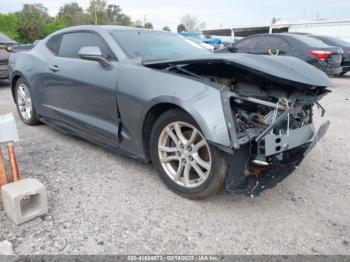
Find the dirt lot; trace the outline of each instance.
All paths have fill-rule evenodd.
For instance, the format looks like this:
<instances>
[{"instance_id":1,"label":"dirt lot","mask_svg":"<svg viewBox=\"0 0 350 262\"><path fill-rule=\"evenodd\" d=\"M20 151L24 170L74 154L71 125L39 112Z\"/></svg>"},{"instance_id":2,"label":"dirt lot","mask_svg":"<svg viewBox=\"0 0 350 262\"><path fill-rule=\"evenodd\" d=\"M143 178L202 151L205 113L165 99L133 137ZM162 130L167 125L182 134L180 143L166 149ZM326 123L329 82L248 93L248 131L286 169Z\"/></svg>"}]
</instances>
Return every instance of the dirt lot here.
<instances>
[{"instance_id":1,"label":"dirt lot","mask_svg":"<svg viewBox=\"0 0 350 262\"><path fill-rule=\"evenodd\" d=\"M174 194L163 185L150 164L144 164L110 152L87 142L60 133L44 125L33 127L23 125L18 118L7 82L0 83L0 114L13 112L16 118L21 141L16 147L20 166L23 177L34 177L46 184L49 201L49 214L17 227L8 220L2 208L0 208L0 241L7 239L13 243L15 254L143 254L147 253L168 254L350 254L350 109L350 75L333 80L334 86L333 92L321 102L327 109L327 118L331 120L331 127L325 138L306 159L295 173L278 186L253 199L243 196L234 196L223 193L203 201L189 201Z\"/></svg>"}]
</instances>

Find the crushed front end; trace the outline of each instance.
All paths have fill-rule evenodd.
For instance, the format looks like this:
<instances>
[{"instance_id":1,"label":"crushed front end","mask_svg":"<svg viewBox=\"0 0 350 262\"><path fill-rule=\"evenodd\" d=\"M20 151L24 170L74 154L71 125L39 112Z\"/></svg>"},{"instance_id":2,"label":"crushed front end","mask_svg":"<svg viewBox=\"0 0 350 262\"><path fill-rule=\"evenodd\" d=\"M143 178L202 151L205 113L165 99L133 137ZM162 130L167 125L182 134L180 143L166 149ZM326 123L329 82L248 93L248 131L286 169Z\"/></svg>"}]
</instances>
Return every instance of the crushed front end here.
<instances>
[{"instance_id":1,"label":"crushed front end","mask_svg":"<svg viewBox=\"0 0 350 262\"><path fill-rule=\"evenodd\" d=\"M325 111L318 101L330 91L326 88L331 85L329 78L323 72L300 60L292 57L257 56L245 54L235 54L193 59L148 63L147 66L187 77L201 82L206 85L220 90L222 103L222 110L226 123L230 145L215 144L225 153L227 159L228 171L226 178L226 190L232 193L244 193L254 197L264 190L274 186L290 174L301 162L305 156L325 134L330 124L327 120L316 132L313 122L313 110L319 106L323 117ZM210 126L215 131L216 125Z\"/></svg>"},{"instance_id":2,"label":"crushed front end","mask_svg":"<svg viewBox=\"0 0 350 262\"><path fill-rule=\"evenodd\" d=\"M256 84L237 82L231 85L229 89L223 90L223 96L224 108L234 149L232 155L227 155L229 168L226 180L226 190L232 193L244 193L252 196L256 196L266 189L273 187L294 171L306 155L325 134L329 125L329 120L322 124L317 132L313 123L313 111L315 106L320 108L322 116L326 113L318 101L329 92L326 88L290 89L276 83L262 87Z\"/></svg>"}]
</instances>

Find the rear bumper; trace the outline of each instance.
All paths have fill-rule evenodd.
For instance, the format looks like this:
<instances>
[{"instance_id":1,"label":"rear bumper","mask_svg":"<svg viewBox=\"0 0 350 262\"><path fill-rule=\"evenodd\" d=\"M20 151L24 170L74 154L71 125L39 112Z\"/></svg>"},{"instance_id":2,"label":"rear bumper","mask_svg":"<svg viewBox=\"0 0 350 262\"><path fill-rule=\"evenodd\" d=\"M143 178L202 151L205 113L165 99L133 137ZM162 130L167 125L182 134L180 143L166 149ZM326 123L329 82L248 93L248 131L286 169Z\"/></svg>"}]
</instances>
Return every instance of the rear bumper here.
<instances>
[{"instance_id":1,"label":"rear bumper","mask_svg":"<svg viewBox=\"0 0 350 262\"><path fill-rule=\"evenodd\" d=\"M343 62L341 65L342 67L342 72L345 73L350 71L350 61L346 61L348 60L344 61Z\"/></svg>"},{"instance_id":2,"label":"rear bumper","mask_svg":"<svg viewBox=\"0 0 350 262\"><path fill-rule=\"evenodd\" d=\"M9 77L9 71L8 64L8 60L5 60L1 59L0 64L0 79L8 79Z\"/></svg>"},{"instance_id":3,"label":"rear bumper","mask_svg":"<svg viewBox=\"0 0 350 262\"><path fill-rule=\"evenodd\" d=\"M0 79L8 79L9 77L9 73L8 66L6 65L0 65Z\"/></svg>"},{"instance_id":4,"label":"rear bumper","mask_svg":"<svg viewBox=\"0 0 350 262\"><path fill-rule=\"evenodd\" d=\"M341 74L343 69L340 64L330 64L324 61L320 61L317 63L311 65L313 65L324 72L328 75L331 76Z\"/></svg>"},{"instance_id":5,"label":"rear bumper","mask_svg":"<svg viewBox=\"0 0 350 262\"><path fill-rule=\"evenodd\" d=\"M326 73L326 74L330 76L337 75L341 73L342 73L343 68L341 67L333 68L325 66L319 68Z\"/></svg>"},{"instance_id":6,"label":"rear bumper","mask_svg":"<svg viewBox=\"0 0 350 262\"><path fill-rule=\"evenodd\" d=\"M344 66L346 67L342 67L342 73L345 73L350 71L350 66Z\"/></svg>"}]
</instances>

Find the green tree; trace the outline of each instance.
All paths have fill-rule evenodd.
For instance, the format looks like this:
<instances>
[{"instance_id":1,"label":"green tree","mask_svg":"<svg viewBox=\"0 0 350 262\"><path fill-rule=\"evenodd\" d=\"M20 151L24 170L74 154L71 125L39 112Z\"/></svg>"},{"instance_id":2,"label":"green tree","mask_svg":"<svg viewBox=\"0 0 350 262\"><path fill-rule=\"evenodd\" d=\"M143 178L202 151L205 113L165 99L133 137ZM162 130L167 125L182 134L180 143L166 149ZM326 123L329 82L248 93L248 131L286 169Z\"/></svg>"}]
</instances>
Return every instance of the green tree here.
<instances>
[{"instance_id":1,"label":"green tree","mask_svg":"<svg viewBox=\"0 0 350 262\"><path fill-rule=\"evenodd\" d=\"M144 26L144 28L151 29L153 29L153 24L149 22L146 22Z\"/></svg>"},{"instance_id":2,"label":"green tree","mask_svg":"<svg viewBox=\"0 0 350 262\"><path fill-rule=\"evenodd\" d=\"M128 26L132 25L132 22L130 17L122 12L122 10L119 5L118 5L111 4L107 6L107 11L106 9L108 19L111 24Z\"/></svg>"},{"instance_id":3,"label":"green tree","mask_svg":"<svg viewBox=\"0 0 350 262\"><path fill-rule=\"evenodd\" d=\"M167 26L165 26L161 29L164 31L171 31L171 29Z\"/></svg>"},{"instance_id":4,"label":"green tree","mask_svg":"<svg viewBox=\"0 0 350 262\"><path fill-rule=\"evenodd\" d=\"M46 23L44 27L44 36L46 36L52 33L61 29L65 28L66 26L65 22L62 20L53 20L53 21Z\"/></svg>"},{"instance_id":5,"label":"green tree","mask_svg":"<svg viewBox=\"0 0 350 262\"><path fill-rule=\"evenodd\" d=\"M66 26L70 26L84 24L86 23L86 18L85 20L83 8L79 6L80 5L76 2L72 2L67 4L66 4L60 8L57 17L58 19L63 21L66 25Z\"/></svg>"},{"instance_id":6,"label":"green tree","mask_svg":"<svg viewBox=\"0 0 350 262\"><path fill-rule=\"evenodd\" d=\"M107 5L107 1L105 0L90 0L90 5L87 11L90 16L92 23L96 25L101 24L108 24Z\"/></svg>"},{"instance_id":7,"label":"green tree","mask_svg":"<svg viewBox=\"0 0 350 262\"><path fill-rule=\"evenodd\" d=\"M179 24L177 27L177 31L178 33L183 32L185 31L186 33L187 29L186 26L183 24Z\"/></svg>"},{"instance_id":8,"label":"green tree","mask_svg":"<svg viewBox=\"0 0 350 262\"><path fill-rule=\"evenodd\" d=\"M48 16L47 9L41 4L24 4L22 10L17 13L18 23L17 31L19 40L24 43L31 43L45 36L44 31L44 27L46 23L47 23L49 19L49 14Z\"/></svg>"},{"instance_id":9,"label":"green tree","mask_svg":"<svg viewBox=\"0 0 350 262\"><path fill-rule=\"evenodd\" d=\"M13 39L17 41L19 40L18 37L17 29L18 23L17 15L9 13L11 14L0 14L0 32L1 32Z\"/></svg>"}]
</instances>

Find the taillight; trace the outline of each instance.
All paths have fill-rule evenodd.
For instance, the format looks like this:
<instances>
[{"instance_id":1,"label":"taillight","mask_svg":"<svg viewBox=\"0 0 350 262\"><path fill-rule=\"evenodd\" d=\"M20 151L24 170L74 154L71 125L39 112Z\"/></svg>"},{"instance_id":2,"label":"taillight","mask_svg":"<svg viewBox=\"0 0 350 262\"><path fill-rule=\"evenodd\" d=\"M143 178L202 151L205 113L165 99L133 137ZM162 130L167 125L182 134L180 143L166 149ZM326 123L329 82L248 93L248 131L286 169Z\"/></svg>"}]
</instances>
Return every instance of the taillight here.
<instances>
[{"instance_id":1,"label":"taillight","mask_svg":"<svg viewBox=\"0 0 350 262\"><path fill-rule=\"evenodd\" d=\"M316 50L313 50L309 51L309 53L310 54L317 58L321 60L325 60L333 53L330 51Z\"/></svg>"},{"instance_id":2,"label":"taillight","mask_svg":"<svg viewBox=\"0 0 350 262\"><path fill-rule=\"evenodd\" d=\"M347 54L350 55L350 50L349 51L348 49Z\"/></svg>"}]
</instances>

